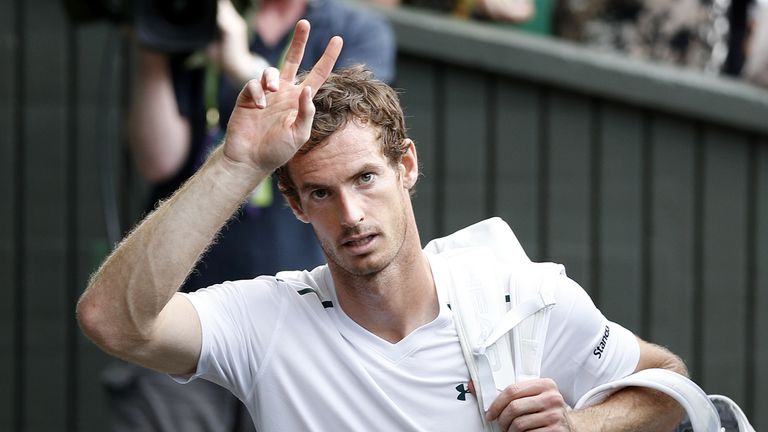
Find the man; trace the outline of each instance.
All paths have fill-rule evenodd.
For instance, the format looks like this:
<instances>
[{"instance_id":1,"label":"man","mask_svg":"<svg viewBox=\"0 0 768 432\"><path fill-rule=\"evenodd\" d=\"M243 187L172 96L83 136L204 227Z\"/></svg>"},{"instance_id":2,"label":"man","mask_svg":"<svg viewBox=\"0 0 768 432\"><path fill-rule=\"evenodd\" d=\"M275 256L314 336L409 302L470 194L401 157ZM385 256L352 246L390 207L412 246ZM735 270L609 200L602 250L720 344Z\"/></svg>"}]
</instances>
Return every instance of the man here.
<instances>
[{"instance_id":1,"label":"man","mask_svg":"<svg viewBox=\"0 0 768 432\"><path fill-rule=\"evenodd\" d=\"M260 82L250 81L239 95L223 145L210 156L203 168L124 240L94 276L78 305L78 318L85 333L107 352L144 366L175 375L179 380L202 376L228 388L245 402L259 431L330 430L483 430L475 399L446 392L470 381L448 307L435 284L441 266L422 251L409 195L419 175L415 144L405 136L404 118L393 90L356 68L330 75L341 48L341 38L332 38L321 58L300 84L293 84L309 30L309 22L299 21L282 70L268 69ZM563 277L550 324L563 336L554 340L542 367L543 378L510 385L492 404L486 415L504 430L671 430L681 417L680 407L671 400L647 390L629 388L616 393L600 405L573 412L566 407L592 386L650 367L663 367L684 372L681 361L667 351L642 341L614 323L600 362L592 358L593 347L571 342L600 340L605 320L577 285ZM329 263L312 271L226 283L190 294L175 294L195 262L250 190L278 167L281 188L298 219L311 225Z\"/></svg>"}]
</instances>

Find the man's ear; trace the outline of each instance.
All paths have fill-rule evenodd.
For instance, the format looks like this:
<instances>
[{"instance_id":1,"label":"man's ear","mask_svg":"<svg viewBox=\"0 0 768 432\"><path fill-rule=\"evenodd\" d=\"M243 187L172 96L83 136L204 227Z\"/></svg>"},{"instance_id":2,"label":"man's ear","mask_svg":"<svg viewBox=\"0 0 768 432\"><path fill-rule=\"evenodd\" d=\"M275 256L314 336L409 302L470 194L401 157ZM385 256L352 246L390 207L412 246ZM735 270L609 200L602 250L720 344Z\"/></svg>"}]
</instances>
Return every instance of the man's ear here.
<instances>
[{"instance_id":1,"label":"man's ear","mask_svg":"<svg viewBox=\"0 0 768 432\"><path fill-rule=\"evenodd\" d=\"M408 146L406 152L402 157L399 166L403 181L403 185L409 190L413 188L417 181L419 173L417 155L414 142L409 138L404 139L404 144Z\"/></svg>"},{"instance_id":2,"label":"man's ear","mask_svg":"<svg viewBox=\"0 0 768 432\"><path fill-rule=\"evenodd\" d=\"M310 223L306 215L303 211L299 202L295 199L291 197L286 197L287 200L294 214L298 220L304 223Z\"/></svg>"}]
</instances>

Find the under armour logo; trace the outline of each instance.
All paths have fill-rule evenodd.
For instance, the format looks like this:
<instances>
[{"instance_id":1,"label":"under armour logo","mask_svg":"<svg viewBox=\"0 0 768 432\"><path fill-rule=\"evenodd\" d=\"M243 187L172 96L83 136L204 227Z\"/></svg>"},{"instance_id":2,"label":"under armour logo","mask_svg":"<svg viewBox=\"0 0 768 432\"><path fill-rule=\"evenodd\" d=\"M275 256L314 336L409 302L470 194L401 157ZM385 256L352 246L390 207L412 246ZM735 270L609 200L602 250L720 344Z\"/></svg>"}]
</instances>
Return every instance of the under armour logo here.
<instances>
[{"instance_id":1,"label":"under armour logo","mask_svg":"<svg viewBox=\"0 0 768 432\"><path fill-rule=\"evenodd\" d=\"M465 384L460 384L455 387L455 388L459 393L458 397L457 395L457 400L465 401L466 399L466 394L470 392L469 387L465 388Z\"/></svg>"}]
</instances>

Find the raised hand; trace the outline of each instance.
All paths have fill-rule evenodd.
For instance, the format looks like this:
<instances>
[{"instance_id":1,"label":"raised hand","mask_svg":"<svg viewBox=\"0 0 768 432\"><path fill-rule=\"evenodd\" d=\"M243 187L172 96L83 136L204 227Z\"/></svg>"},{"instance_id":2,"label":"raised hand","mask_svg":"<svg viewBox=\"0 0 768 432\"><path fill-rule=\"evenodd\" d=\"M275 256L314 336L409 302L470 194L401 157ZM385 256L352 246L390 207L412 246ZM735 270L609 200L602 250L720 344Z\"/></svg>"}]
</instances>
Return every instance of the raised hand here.
<instances>
[{"instance_id":1,"label":"raised hand","mask_svg":"<svg viewBox=\"0 0 768 432\"><path fill-rule=\"evenodd\" d=\"M282 70L268 68L262 76L261 80L250 80L240 93L229 121L223 152L225 157L234 162L250 165L256 170L270 172L287 162L308 139L315 110L312 99L317 90L325 81L331 72L341 50L342 40L337 36L330 40L324 53L301 84L295 84L296 75L303 56L310 29L309 21L301 20L296 25L292 42L287 52Z\"/></svg>"},{"instance_id":2,"label":"raised hand","mask_svg":"<svg viewBox=\"0 0 768 432\"><path fill-rule=\"evenodd\" d=\"M519 432L533 430L570 431L571 427L567 412L567 407L562 396L553 380L544 378L526 381L511 385L501 392L490 406L486 418L491 421L496 420L502 431Z\"/></svg>"}]
</instances>

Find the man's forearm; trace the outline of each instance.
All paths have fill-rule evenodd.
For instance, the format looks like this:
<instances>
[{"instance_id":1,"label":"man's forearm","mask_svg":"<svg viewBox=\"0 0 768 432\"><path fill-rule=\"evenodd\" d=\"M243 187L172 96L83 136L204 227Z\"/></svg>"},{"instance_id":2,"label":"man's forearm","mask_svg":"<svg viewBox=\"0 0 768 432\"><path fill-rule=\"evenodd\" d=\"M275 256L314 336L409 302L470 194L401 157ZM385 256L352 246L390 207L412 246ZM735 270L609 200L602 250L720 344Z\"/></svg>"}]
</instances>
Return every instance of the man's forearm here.
<instances>
[{"instance_id":1,"label":"man's forearm","mask_svg":"<svg viewBox=\"0 0 768 432\"><path fill-rule=\"evenodd\" d=\"M582 410L572 411L569 417L572 422L572 430L577 432L588 431L646 431L653 432L673 430L682 420L685 413L681 406L670 397L660 392L647 388L630 387L617 391L602 403ZM677 356L663 347L638 339L641 355L635 372L651 368L660 368L669 370L687 377L688 373L684 362Z\"/></svg>"},{"instance_id":2,"label":"man's forearm","mask_svg":"<svg viewBox=\"0 0 768 432\"><path fill-rule=\"evenodd\" d=\"M117 355L148 339L157 316L183 282L200 256L212 241L219 229L231 216L245 197L268 173L256 173L253 168L227 161L219 150L214 152L204 166L174 195L146 218L117 248L92 278L78 305L78 317L85 332L104 349Z\"/></svg>"},{"instance_id":3,"label":"man's forearm","mask_svg":"<svg viewBox=\"0 0 768 432\"><path fill-rule=\"evenodd\" d=\"M682 421L683 411L679 404L668 396L651 389L634 387L630 387L618 391L601 404L576 411L570 412L571 430L578 432L639 432L643 431L654 432L672 431Z\"/></svg>"}]
</instances>

